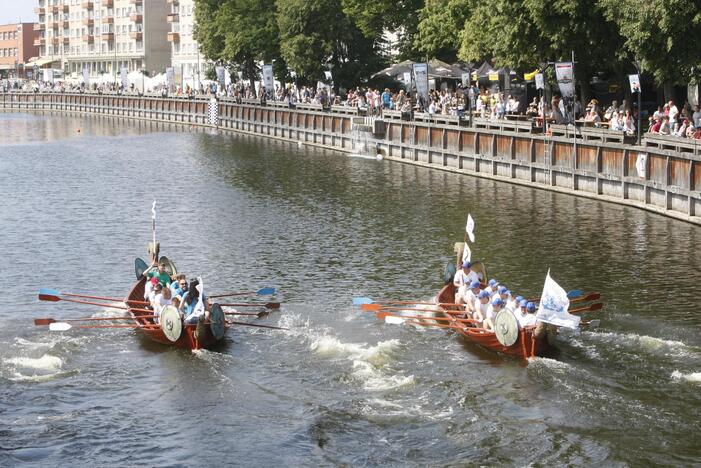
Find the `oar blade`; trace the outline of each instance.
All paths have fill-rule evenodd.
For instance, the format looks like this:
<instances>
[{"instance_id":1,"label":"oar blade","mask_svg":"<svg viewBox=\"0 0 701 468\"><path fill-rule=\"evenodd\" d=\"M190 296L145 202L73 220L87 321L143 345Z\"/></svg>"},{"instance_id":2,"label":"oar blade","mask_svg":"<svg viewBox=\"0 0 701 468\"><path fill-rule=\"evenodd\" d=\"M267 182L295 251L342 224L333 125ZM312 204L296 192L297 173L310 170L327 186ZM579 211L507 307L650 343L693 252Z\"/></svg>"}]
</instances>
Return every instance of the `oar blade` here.
<instances>
[{"instance_id":1,"label":"oar blade","mask_svg":"<svg viewBox=\"0 0 701 468\"><path fill-rule=\"evenodd\" d=\"M268 309L279 309L280 307L280 303L278 302L268 302L270 303L266 303L265 306Z\"/></svg>"},{"instance_id":2,"label":"oar blade","mask_svg":"<svg viewBox=\"0 0 701 468\"><path fill-rule=\"evenodd\" d=\"M39 292L40 295L61 296L61 292L57 290L46 288L41 288Z\"/></svg>"},{"instance_id":3,"label":"oar blade","mask_svg":"<svg viewBox=\"0 0 701 468\"><path fill-rule=\"evenodd\" d=\"M575 289L577 290L572 290L567 293L567 297L570 299L578 298L584 294L582 290Z\"/></svg>"},{"instance_id":4,"label":"oar blade","mask_svg":"<svg viewBox=\"0 0 701 468\"><path fill-rule=\"evenodd\" d=\"M600 319L595 319L584 323L587 327L591 329L596 328L600 325Z\"/></svg>"},{"instance_id":5,"label":"oar blade","mask_svg":"<svg viewBox=\"0 0 701 468\"><path fill-rule=\"evenodd\" d=\"M226 322L229 324L234 324L246 326L265 328L267 328L279 330L288 330L288 328L268 325L256 324L244 322L234 321L230 320Z\"/></svg>"},{"instance_id":6,"label":"oar blade","mask_svg":"<svg viewBox=\"0 0 701 468\"><path fill-rule=\"evenodd\" d=\"M55 322L49 324L49 330L52 331L66 331L71 329L72 327L69 323L63 322Z\"/></svg>"},{"instance_id":7,"label":"oar blade","mask_svg":"<svg viewBox=\"0 0 701 468\"><path fill-rule=\"evenodd\" d=\"M39 300L44 301L57 302L61 300L62 299L58 296L60 295L48 294L44 294L40 292L38 296Z\"/></svg>"},{"instance_id":8,"label":"oar blade","mask_svg":"<svg viewBox=\"0 0 701 468\"><path fill-rule=\"evenodd\" d=\"M381 309L381 305L379 304L362 304L361 307L362 310L369 311L376 311Z\"/></svg>"},{"instance_id":9,"label":"oar blade","mask_svg":"<svg viewBox=\"0 0 701 468\"><path fill-rule=\"evenodd\" d=\"M264 288L260 289L257 291L256 292L257 295L274 295L276 291L276 289L271 287L267 287L269 288Z\"/></svg>"},{"instance_id":10,"label":"oar blade","mask_svg":"<svg viewBox=\"0 0 701 468\"><path fill-rule=\"evenodd\" d=\"M590 311L594 311L602 309L603 305L603 303L594 303L596 304L592 304L589 308Z\"/></svg>"},{"instance_id":11,"label":"oar blade","mask_svg":"<svg viewBox=\"0 0 701 468\"><path fill-rule=\"evenodd\" d=\"M392 324L402 324L406 322L407 321L403 318L396 316L392 315L388 315L384 317L384 319L385 323Z\"/></svg>"},{"instance_id":12,"label":"oar blade","mask_svg":"<svg viewBox=\"0 0 701 468\"><path fill-rule=\"evenodd\" d=\"M367 297L354 297L352 301L353 305L357 305L355 306L366 304L370 304L374 302L371 298Z\"/></svg>"},{"instance_id":13,"label":"oar blade","mask_svg":"<svg viewBox=\"0 0 701 468\"><path fill-rule=\"evenodd\" d=\"M600 299L601 295L601 294L597 292L598 293L591 293L585 296L582 301L583 302L591 301Z\"/></svg>"},{"instance_id":14,"label":"oar blade","mask_svg":"<svg viewBox=\"0 0 701 468\"><path fill-rule=\"evenodd\" d=\"M41 318L39 319L34 319L34 322L35 326L42 326L49 325L56 322L56 320L51 318Z\"/></svg>"}]
</instances>

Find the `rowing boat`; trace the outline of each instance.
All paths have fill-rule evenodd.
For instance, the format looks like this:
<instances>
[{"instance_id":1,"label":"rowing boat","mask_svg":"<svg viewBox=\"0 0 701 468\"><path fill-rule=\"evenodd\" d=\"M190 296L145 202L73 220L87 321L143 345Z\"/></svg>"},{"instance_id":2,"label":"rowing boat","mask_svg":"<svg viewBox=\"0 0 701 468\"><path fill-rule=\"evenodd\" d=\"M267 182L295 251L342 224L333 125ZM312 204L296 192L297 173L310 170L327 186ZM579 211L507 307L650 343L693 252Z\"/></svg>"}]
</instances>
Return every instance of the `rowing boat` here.
<instances>
[{"instance_id":1,"label":"rowing boat","mask_svg":"<svg viewBox=\"0 0 701 468\"><path fill-rule=\"evenodd\" d=\"M547 333L541 333L536 337L536 326L520 327L512 312L508 310L502 310L495 319L495 332L488 331L480 327L470 326L456 321L452 322L455 330L467 340L484 348L525 359L536 356L542 356L549 347ZM444 274L445 285L436 296L436 304L454 304L456 291L451 277L449 281L450 272L455 272L455 266L450 262L446 267ZM472 268L477 272L481 282L486 285L488 279L486 268L482 262L474 260ZM445 316L454 317L449 313L459 310L457 306L439 306ZM455 251L459 263L462 256L463 243L455 243Z\"/></svg>"}]
</instances>

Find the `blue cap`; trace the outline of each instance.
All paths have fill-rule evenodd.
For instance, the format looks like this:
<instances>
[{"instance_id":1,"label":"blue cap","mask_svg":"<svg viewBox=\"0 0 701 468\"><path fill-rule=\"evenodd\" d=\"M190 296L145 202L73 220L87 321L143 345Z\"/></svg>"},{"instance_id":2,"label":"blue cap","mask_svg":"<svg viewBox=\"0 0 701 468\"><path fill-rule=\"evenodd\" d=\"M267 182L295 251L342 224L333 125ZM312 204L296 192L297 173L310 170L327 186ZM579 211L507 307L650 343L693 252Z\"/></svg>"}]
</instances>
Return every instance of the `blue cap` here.
<instances>
[{"instance_id":1,"label":"blue cap","mask_svg":"<svg viewBox=\"0 0 701 468\"><path fill-rule=\"evenodd\" d=\"M492 279L488 281L488 286L492 287L497 285L499 284L497 280L496 279Z\"/></svg>"},{"instance_id":2,"label":"blue cap","mask_svg":"<svg viewBox=\"0 0 701 468\"><path fill-rule=\"evenodd\" d=\"M492 300L492 305L503 305L504 303L504 302L501 298L497 297Z\"/></svg>"},{"instance_id":3,"label":"blue cap","mask_svg":"<svg viewBox=\"0 0 701 468\"><path fill-rule=\"evenodd\" d=\"M480 280L475 280L470 283L470 289L479 288L481 285L482 284L478 281Z\"/></svg>"},{"instance_id":4,"label":"blue cap","mask_svg":"<svg viewBox=\"0 0 701 468\"><path fill-rule=\"evenodd\" d=\"M478 294L478 298L489 298L490 296L489 292L485 290L483 290Z\"/></svg>"},{"instance_id":5,"label":"blue cap","mask_svg":"<svg viewBox=\"0 0 701 468\"><path fill-rule=\"evenodd\" d=\"M462 268L470 268L471 266L471 262L467 261L466 261L462 264Z\"/></svg>"},{"instance_id":6,"label":"blue cap","mask_svg":"<svg viewBox=\"0 0 701 468\"><path fill-rule=\"evenodd\" d=\"M504 294L508 292L508 289L504 286L499 286L497 290L498 293L500 294Z\"/></svg>"},{"instance_id":7,"label":"blue cap","mask_svg":"<svg viewBox=\"0 0 701 468\"><path fill-rule=\"evenodd\" d=\"M520 299L522 300L518 301L519 307L527 307L528 301L525 299Z\"/></svg>"},{"instance_id":8,"label":"blue cap","mask_svg":"<svg viewBox=\"0 0 701 468\"><path fill-rule=\"evenodd\" d=\"M521 301L524 300L523 296L518 295L515 299L516 303L520 304Z\"/></svg>"},{"instance_id":9,"label":"blue cap","mask_svg":"<svg viewBox=\"0 0 701 468\"><path fill-rule=\"evenodd\" d=\"M536 310L536 307L534 303L532 302L528 302L526 306L527 310L527 311L532 312Z\"/></svg>"}]
</instances>

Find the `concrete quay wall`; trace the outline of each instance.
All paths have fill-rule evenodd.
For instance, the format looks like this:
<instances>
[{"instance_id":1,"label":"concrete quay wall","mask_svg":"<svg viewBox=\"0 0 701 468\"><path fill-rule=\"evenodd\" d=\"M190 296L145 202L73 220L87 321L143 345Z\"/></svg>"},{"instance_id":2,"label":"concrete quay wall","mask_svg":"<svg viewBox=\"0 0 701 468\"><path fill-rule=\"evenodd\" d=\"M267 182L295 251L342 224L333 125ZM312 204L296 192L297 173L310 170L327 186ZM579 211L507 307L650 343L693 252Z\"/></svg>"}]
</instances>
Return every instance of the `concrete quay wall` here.
<instances>
[{"instance_id":1,"label":"concrete quay wall","mask_svg":"<svg viewBox=\"0 0 701 468\"><path fill-rule=\"evenodd\" d=\"M281 103L262 104L253 100L238 103L232 100L189 99L110 94L28 93L0 93L0 109L7 111L72 112L204 126L318 146L349 152L355 151L360 136L372 153L379 151L385 158L401 162L634 206L693 223L701 226L701 146L692 141L667 137L645 138L641 146L629 145L620 133L597 129L578 129L574 135L571 128L553 125L549 134L538 133L528 122L510 121L490 122L475 118L471 127L453 117L416 115L413 120L403 120L398 113L385 112L382 119L359 117L356 110L340 107L324 110L318 106L306 105L291 109ZM645 177L640 177L636 165L641 155L645 158Z\"/></svg>"}]
</instances>

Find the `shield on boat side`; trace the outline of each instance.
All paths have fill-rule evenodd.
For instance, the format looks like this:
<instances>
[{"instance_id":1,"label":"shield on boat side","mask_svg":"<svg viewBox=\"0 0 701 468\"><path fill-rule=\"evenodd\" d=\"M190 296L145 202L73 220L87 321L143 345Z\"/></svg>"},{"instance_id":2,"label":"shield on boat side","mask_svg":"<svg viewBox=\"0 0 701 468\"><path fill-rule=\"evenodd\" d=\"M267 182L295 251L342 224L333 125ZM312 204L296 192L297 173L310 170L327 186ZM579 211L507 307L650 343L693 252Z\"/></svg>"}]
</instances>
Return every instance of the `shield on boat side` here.
<instances>
[{"instance_id":1,"label":"shield on boat side","mask_svg":"<svg viewBox=\"0 0 701 468\"><path fill-rule=\"evenodd\" d=\"M510 310L501 310L497 315L495 319L495 325L494 323L496 337L499 342L500 343L505 346L512 346L518 340L519 330L518 322L513 314Z\"/></svg>"},{"instance_id":2,"label":"shield on boat side","mask_svg":"<svg viewBox=\"0 0 701 468\"><path fill-rule=\"evenodd\" d=\"M166 306L161 313L160 320L161 327L166 337L172 342L176 342L180 337L182 333L182 320L179 311L172 305L170 306Z\"/></svg>"},{"instance_id":3,"label":"shield on boat side","mask_svg":"<svg viewBox=\"0 0 701 468\"><path fill-rule=\"evenodd\" d=\"M177 274L177 269L173 262L165 256L161 256L159 259L159 263L164 263L165 265L165 270L171 277L175 277Z\"/></svg>"},{"instance_id":4,"label":"shield on boat side","mask_svg":"<svg viewBox=\"0 0 701 468\"><path fill-rule=\"evenodd\" d=\"M144 260L140 258L136 258L135 261L135 275L137 280L141 278L141 277L148 268L148 266Z\"/></svg>"},{"instance_id":5,"label":"shield on boat side","mask_svg":"<svg viewBox=\"0 0 701 468\"><path fill-rule=\"evenodd\" d=\"M222 308L219 304L216 303L212 305L210 313L210 328L215 338L219 340L224 336L225 332L225 315Z\"/></svg>"}]
</instances>

